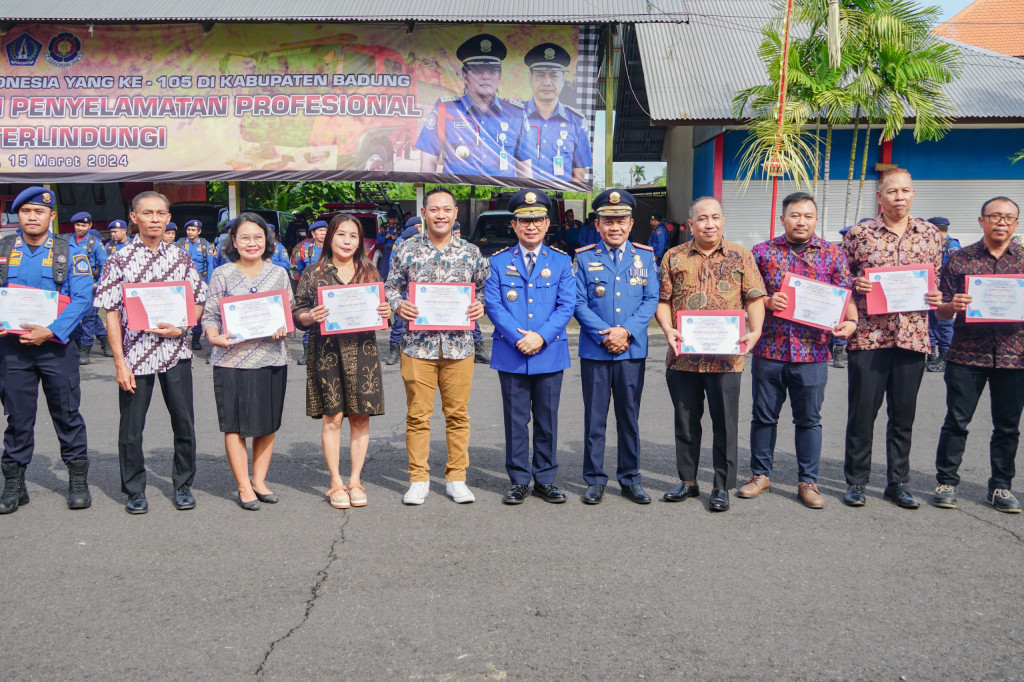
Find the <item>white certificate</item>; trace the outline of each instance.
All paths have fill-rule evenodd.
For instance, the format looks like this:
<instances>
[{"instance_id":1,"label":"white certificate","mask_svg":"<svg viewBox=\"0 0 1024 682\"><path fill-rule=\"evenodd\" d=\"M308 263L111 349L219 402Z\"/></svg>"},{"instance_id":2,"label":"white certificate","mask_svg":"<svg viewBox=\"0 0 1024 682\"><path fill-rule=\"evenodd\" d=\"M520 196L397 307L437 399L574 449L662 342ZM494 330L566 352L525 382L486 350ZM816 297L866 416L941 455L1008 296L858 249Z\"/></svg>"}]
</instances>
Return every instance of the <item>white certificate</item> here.
<instances>
[{"instance_id":1,"label":"white certificate","mask_svg":"<svg viewBox=\"0 0 1024 682\"><path fill-rule=\"evenodd\" d=\"M225 297L220 301L223 328L225 333L234 336L233 340L238 341L270 337L283 328L287 330L289 326L285 310L285 295L279 290L262 295L254 295L235 297Z\"/></svg>"},{"instance_id":2,"label":"white certificate","mask_svg":"<svg viewBox=\"0 0 1024 682\"><path fill-rule=\"evenodd\" d=\"M418 308L418 315L415 321L410 322L410 330L467 330L473 328L473 322L469 320L467 311L474 299L475 285L471 283L414 283L409 283L410 302Z\"/></svg>"},{"instance_id":3,"label":"white certificate","mask_svg":"<svg viewBox=\"0 0 1024 682\"><path fill-rule=\"evenodd\" d=\"M737 355L745 352L739 342L744 332L745 318L741 311L678 311L677 328L682 337L679 354L700 354Z\"/></svg>"},{"instance_id":4,"label":"white certificate","mask_svg":"<svg viewBox=\"0 0 1024 682\"><path fill-rule=\"evenodd\" d=\"M966 310L965 322L1024 322L1024 276L1000 277L996 276L967 275L966 280L965 292L973 298Z\"/></svg>"},{"instance_id":5,"label":"white certificate","mask_svg":"<svg viewBox=\"0 0 1024 682\"><path fill-rule=\"evenodd\" d=\"M844 319L846 306L851 295L849 290L811 279L787 273L780 287L780 291L786 293L789 300L787 309L773 313L777 317L820 329L832 330Z\"/></svg>"},{"instance_id":6,"label":"white certificate","mask_svg":"<svg viewBox=\"0 0 1024 682\"><path fill-rule=\"evenodd\" d=\"M897 266L889 268L865 269L865 275L872 286L872 291L867 294L867 311L869 315L906 312L923 311L931 309L925 298L926 294L933 289L933 277L934 267L930 264L918 266Z\"/></svg>"},{"instance_id":7,"label":"white certificate","mask_svg":"<svg viewBox=\"0 0 1024 682\"><path fill-rule=\"evenodd\" d=\"M383 286L380 282L363 285L344 285L318 288L318 296L320 304L327 308L327 318L321 325L321 333L328 334L349 333L387 328L386 321L379 315L378 308L383 301Z\"/></svg>"},{"instance_id":8,"label":"white certificate","mask_svg":"<svg viewBox=\"0 0 1024 682\"><path fill-rule=\"evenodd\" d=\"M124 295L130 330L136 331L154 329L162 323L177 327L191 326L195 324L195 318L190 316L190 306L194 312L193 298L190 286L183 282L165 283L124 284Z\"/></svg>"},{"instance_id":9,"label":"white certificate","mask_svg":"<svg viewBox=\"0 0 1024 682\"><path fill-rule=\"evenodd\" d=\"M58 292L26 287L5 287L0 290L0 324L6 331L24 332L22 325L28 324L46 327L54 323L58 314Z\"/></svg>"}]
</instances>

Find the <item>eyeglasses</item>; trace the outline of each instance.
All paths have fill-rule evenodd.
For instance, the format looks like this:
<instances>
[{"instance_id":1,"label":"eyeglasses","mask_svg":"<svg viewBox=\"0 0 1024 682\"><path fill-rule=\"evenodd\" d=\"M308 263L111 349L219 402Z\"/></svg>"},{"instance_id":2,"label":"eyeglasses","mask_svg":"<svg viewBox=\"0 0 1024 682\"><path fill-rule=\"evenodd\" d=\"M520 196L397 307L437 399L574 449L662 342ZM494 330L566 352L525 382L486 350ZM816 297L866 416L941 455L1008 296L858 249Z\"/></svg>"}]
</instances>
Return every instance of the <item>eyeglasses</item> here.
<instances>
[{"instance_id":1,"label":"eyeglasses","mask_svg":"<svg viewBox=\"0 0 1024 682\"><path fill-rule=\"evenodd\" d=\"M546 217L535 217L533 218L517 218L515 219L518 224L523 227L531 225L538 227L542 227L544 223L548 218Z\"/></svg>"},{"instance_id":2,"label":"eyeglasses","mask_svg":"<svg viewBox=\"0 0 1024 682\"><path fill-rule=\"evenodd\" d=\"M1016 223L1018 219L1018 216L1007 215L1003 214L996 214L983 214L982 217L996 224L1000 224L1004 223L1008 225L1012 225Z\"/></svg>"},{"instance_id":3,"label":"eyeglasses","mask_svg":"<svg viewBox=\"0 0 1024 682\"><path fill-rule=\"evenodd\" d=\"M166 210L156 211L145 210L137 213L140 217L147 219L154 217L164 218L170 215L170 212Z\"/></svg>"},{"instance_id":4,"label":"eyeglasses","mask_svg":"<svg viewBox=\"0 0 1024 682\"><path fill-rule=\"evenodd\" d=\"M266 238L262 235L244 235L240 237L235 237L235 241L241 244L251 244L264 243Z\"/></svg>"}]
</instances>

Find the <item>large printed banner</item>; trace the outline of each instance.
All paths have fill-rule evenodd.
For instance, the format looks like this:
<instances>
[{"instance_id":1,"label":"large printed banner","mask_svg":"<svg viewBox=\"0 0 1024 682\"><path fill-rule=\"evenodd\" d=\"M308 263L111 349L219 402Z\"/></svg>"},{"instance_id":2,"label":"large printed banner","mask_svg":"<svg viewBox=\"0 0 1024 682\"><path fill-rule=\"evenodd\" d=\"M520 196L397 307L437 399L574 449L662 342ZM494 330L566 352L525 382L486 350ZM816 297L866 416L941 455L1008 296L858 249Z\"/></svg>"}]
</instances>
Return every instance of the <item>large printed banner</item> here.
<instances>
[{"instance_id":1,"label":"large printed banner","mask_svg":"<svg viewBox=\"0 0 1024 682\"><path fill-rule=\"evenodd\" d=\"M559 25L493 25L261 24L216 24L206 32L199 24L62 26L57 24L19 25L2 37L0 63L0 182L51 181L109 182L121 181L321 179L448 182L588 190L591 186L592 133L597 71L597 28Z\"/></svg>"}]
</instances>

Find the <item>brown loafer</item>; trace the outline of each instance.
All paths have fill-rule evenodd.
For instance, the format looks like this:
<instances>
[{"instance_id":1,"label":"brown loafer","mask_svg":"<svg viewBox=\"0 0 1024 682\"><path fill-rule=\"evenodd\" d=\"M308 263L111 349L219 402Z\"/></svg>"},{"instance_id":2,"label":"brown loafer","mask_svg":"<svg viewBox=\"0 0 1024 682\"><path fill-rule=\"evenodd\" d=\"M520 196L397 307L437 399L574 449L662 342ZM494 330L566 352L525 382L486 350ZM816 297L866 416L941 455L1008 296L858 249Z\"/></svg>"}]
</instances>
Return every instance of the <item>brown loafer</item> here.
<instances>
[{"instance_id":1,"label":"brown loafer","mask_svg":"<svg viewBox=\"0 0 1024 682\"><path fill-rule=\"evenodd\" d=\"M770 489L770 481L768 476L759 474L751 475L750 480L738 490L737 496L741 498L752 498L756 497L763 492Z\"/></svg>"},{"instance_id":2,"label":"brown loafer","mask_svg":"<svg viewBox=\"0 0 1024 682\"><path fill-rule=\"evenodd\" d=\"M806 507L814 509L822 509L824 506L824 499L818 490L816 484L813 482L800 481L798 485L798 494L801 501Z\"/></svg>"}]
</instances>

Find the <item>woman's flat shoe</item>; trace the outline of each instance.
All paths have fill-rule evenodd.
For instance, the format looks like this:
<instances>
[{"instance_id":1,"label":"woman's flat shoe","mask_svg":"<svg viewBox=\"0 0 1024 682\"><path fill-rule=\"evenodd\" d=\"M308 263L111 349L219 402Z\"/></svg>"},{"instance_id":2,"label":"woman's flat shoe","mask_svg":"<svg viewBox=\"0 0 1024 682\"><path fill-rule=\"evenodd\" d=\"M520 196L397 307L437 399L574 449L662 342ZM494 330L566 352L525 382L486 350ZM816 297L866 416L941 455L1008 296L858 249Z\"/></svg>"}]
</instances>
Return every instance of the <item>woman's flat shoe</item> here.
<instances>
[{"instance_id":1,"label":"woman's flat shoe","mask_svg":"<svg viewBox=\"0 0 1024 682\"><path fill-rule=\"evenodd\" d=\"M239 506L246 510L251 511L256 511L261 509L261 504L259 500L254 500L246 502L242 501L240 495L238 501Z\"/></svg>"},{"instance_id":2,"label":"woman's flat shoe","mask_svg":"<svg viewBox=\"0 0 1024 682\"><path fill-rule=\"evenodd\" d=\"M279 502L279 499L277 495L273 493L263 494L260 493L254 489L254 493L256 494L258 501L269 504L275 504Z\"/></svg>"},{"instance_id":3,"label":"woman's flat shoe","mask_svg":"<svg viewBox=\"0 0 1024 682\"><path fill-rule=\"evenodd\" d=\"M347 490L346 486L342 485L327 491L327 497L331 506L338 509L348 509L351 505L351 500Z\"/></svg>"},{"instance_id":4,"label":"woman's flat shoe","mask_svg":"<svg viewBox=\"0 0 1024 682\"><path fill-rule=\"evenodd\" d=\"M349 488L349 493L352 507L363 507L367 505L367 497L364 488L358 484L350 485Z\"/></svg>"}]
</instances>

